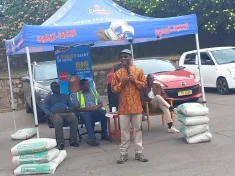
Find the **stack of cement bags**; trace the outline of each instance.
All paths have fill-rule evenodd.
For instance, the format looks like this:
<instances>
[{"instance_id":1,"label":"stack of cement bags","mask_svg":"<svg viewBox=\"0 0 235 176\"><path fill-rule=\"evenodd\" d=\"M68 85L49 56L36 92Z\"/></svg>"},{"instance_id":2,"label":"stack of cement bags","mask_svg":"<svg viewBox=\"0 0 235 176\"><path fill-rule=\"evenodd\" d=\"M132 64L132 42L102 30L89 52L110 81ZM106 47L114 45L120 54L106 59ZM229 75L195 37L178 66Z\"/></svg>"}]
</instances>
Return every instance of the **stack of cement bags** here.
<instances>
[{"instance_id":1,"label":"stack of cement bags","mask_svg":"<svg viewBox=\"0 0 235 176\"><path fill-rule=\"evenodd\" d=\"M178 120L182 123L180 130L183 134L188 144L194 144L204 142L208 142L212 139L212 135L209 131L209 120L208 116L209 112L208 108L198 103L186 103L177 107L178 116Z\"/></svg>"},{"instance_id":2,"label":"stack of cement bags","mask_svg":"<svg viewBox=\"0 0 235 176\"><path fill-rule=\"evenodd\" d=\"M24 141L18 144L11 149L11 152L13 156L12 163L17 167L14 171L14 175L44 174L53 174L56 170L59 165L63 162L67 155L66 151L64 150L59 151L59 150L55 148L56 146L56 140L54 139L43 138L39 138L37 139L30 139L26 141Z\"/></svg>"}]
</instances>

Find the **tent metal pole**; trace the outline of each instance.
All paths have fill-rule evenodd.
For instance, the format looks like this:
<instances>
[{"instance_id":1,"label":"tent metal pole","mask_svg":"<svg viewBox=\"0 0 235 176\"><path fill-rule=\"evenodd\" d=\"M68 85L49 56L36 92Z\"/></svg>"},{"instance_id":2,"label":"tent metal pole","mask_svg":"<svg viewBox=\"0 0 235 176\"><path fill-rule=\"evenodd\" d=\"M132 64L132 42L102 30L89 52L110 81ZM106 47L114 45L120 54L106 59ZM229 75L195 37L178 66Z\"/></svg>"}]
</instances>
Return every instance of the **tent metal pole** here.
<instances>
[{"instance_id":1,"label":"tent metal pole","mask_svg":"<svg viewBox=\"0 0 235 176\"><path fill-rule=\"evenodd\" d=\"M26 47L27 60L28 66L29 75L30 79L30 83L32 98L33 110L35 122L35 126L37 130L37 138L41 137L39 135L39 127L38 122L37 111L36 106L35 93L33 79L31 64L30 54L29 49L30 48Z\"/></svg>"},{"instance_id":2,"label":"tent metal pole","mask_svg":"<svg viewBox=\"0 0 235 176\"><path fill-rule=\"evenodd\" d=\"M131 42L130 47L132 54L132 62L134 66L134 55L133 46Z\"/></svg>"},{"instance_id":3,"label":"tent metal pole","mask_svg":"<svg viewBox=\"0 0 235 176\"><path fill-rule=\"evenodd\" d=\"M197 51L198 61L198 65L199 73L200 77L201 85L202 92L203 102L202 102L205 107L206 105L206 99L204 85L202 73L201 68L201 60L200 49L199 42L199 38L198 34L195 34L196 42Z\"/></svg>"},{"instance_id":4,"label":"tent metal pole","mask_svg":"<svg viewBox=\"0 0 235 176\"><path fill-rule=\"evenodd\" d=\"M14 124L14 129L16 133L17 128L16 127L15 110L14 97L13 91L12 78L10 64L9 56L7 56L7 60L8 72L9 78L10 90L11 102L12 112Z\"/></svg>"}]
</instances>

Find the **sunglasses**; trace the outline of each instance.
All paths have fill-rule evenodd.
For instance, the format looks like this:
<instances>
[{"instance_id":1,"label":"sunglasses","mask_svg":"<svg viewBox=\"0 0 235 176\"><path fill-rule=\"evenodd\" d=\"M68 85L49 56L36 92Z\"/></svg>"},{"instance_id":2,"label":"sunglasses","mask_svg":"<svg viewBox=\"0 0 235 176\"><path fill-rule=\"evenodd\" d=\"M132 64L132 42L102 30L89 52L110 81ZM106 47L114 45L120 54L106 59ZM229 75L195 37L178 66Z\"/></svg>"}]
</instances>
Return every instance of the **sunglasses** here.
<instances>
[{"instance_id":1,"label":"sunglasses","mask_svg":"<svg viewBox=\"0 0 235 176\"><path fill-rule=\"evenodd\" d=\"M125 59L129 57L128 55L122 55L120 56L121 60L122 58L126 58Z\"/></svg>"}]
</instances>

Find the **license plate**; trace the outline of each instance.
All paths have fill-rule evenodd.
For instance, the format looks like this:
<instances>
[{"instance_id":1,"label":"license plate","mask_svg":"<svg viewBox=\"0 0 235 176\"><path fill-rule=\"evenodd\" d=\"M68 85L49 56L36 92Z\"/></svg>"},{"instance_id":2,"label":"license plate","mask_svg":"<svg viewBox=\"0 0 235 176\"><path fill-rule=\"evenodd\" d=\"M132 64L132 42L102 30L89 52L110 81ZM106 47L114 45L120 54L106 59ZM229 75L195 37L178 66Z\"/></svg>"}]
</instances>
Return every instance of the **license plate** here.
<instances>
[{"instance_id":1,"label":"license plate","mask_svg":"<svg viewBox=\"0 0 235 176\"><path fill-rule=\"evenodd\" d=\"M182 91L178 92L178 96L182 96L191 95L192 94L192 90L185 90L187 91Z\"/></svg>"}]
</instances>

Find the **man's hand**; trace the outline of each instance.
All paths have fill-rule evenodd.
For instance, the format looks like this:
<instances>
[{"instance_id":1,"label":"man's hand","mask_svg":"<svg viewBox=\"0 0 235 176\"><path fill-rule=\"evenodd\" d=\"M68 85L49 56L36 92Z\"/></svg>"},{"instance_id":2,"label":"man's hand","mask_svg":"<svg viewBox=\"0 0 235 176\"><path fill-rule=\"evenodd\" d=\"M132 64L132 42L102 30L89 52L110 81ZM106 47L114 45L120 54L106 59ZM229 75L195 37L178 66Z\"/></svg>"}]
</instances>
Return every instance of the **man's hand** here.
<instances>
[{"instance_id":1,"label":"man's hand","mask_svg":"<svg viewBox=\"0 0 235 176\"><path fill-rule=\"evenodd\" d=\"M135 84L136 82L135 78L133 77L135 76L130 75L129 77L131 82Z\"/></svg>"},{"instance_id":2,"label":"man's hand","mask_svg":"<svg viewBox=\"0 0 235 176\"><path fill-rule=\"evenodd\" d=\"M55 115L53 114L49 116L51 117L49 118L54 119L55 117Z\"/></svg>"},{"instance_id":3,"label":"man's hand","mask_svg":"<svg viewBox=\"0 0 235 176\"><path fill-rule=\"evenodd\" d=\"M66 112L72 112L74 110L72 108L68 108L67 106Z\"/></svg>"},{"instance_id":4,"label":"man's hand","mask_svg":"<svg viewBox=\"0 0 235 176\"><path fill-rule=\"evenodd\" d=\"M94 106L87 108L87 111L93 111L98 109L97 106Z\"/></svg>"},{"instance_id":5,"label":"man's hand","mask_svg":"<svg viewBox=\"0 0 235 176\"><path fill-rule=\"evenodd\" d=\"M122 82L123 86L124 84L125 86L130 79L129 76L128 76L124 78Z\"/></svg>"},{"instance_id":6,"label":"man's hand","mask_svg":"<svg viewBox=\"0 0 235 176\"><path fill-rule=\"evenodd\" d=\"M99 109L103 106L99 105L95 105L97 106L92 107L93 112L94 111Z\"/></svg>"}]
</instances>

